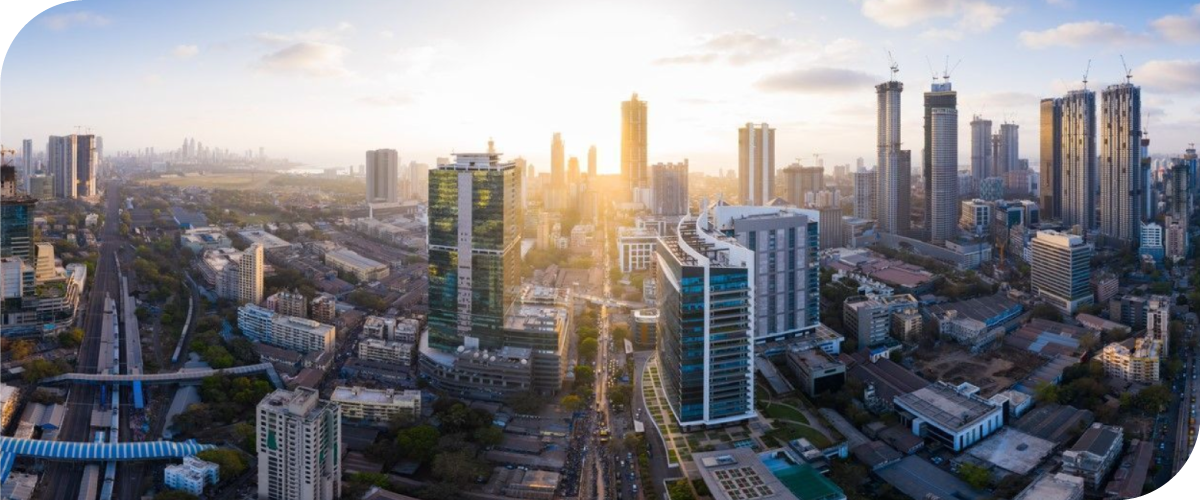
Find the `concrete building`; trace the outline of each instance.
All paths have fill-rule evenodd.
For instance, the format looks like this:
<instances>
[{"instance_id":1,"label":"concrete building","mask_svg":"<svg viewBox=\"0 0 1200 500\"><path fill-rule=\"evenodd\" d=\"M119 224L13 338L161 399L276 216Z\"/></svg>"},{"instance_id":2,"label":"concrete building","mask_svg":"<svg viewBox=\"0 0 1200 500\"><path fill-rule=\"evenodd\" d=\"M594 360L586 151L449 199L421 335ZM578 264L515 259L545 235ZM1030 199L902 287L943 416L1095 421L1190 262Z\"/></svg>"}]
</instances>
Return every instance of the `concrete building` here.
<instances>
[{"instance_id":1,"label":"concrete building","mask_svg":"<svg viewBox=\"0 0 1200 500\"><path fill-rule=\"evenodd\" d=\"M976 237L984 237L990 232L992 224L991 212L993 205L981 199L974 199L972 200L963 200L961 203L959 226L962 230L967 232Z\"/></svg>"},{"instance_id":2,"label":"concrete building","mask_svg":"<svg viewBox=\"0 0 1200 500\"><path fill-rule=\"evenodd\" d=\"M876 170L869 171L858 171L854 173L854 209L853 214L856 218L873 220L877 218L876 211L877 206L876 195L877 183Z\"/></svg>"},{"instance_id":3,"label":"concrete building","mask_svg":"<svg viewBox=\"0 0 1200 500\"><path fill-rule=\"evenodd\" d=\"M1170 330L1169 326L1171 315L1171 305L1174 301L1170 296L1158 295L1152 295L1147 298L1145 311L1146 315L1145 329L1147 337L1155 340L1161 344L1160 355L1165 358L1169 356L1168 348L1170 341Z\"/></svg>"},{"instance_id":4,"label":"concrete building","mask_svg":"<svg viewBox=\"0 0 1200 500\"><path fill-rule=\"evenodd\" d=\"M973 179L976 183L985 178L992 176L994 159L992 155L993 151L991 146L992 128L992 121L975 115L970 123L971 131L971 172Z\"/></svg>"},{"instance_id":5,"label":"concrete building","mask_svg":"<svg viewBox=\"0 0 1200 500\"><path fill-rule=\"evenodd\" d=\"M1060 143L1061 167L1060 220L1065 227L1080 226L1085 232L1095 227L1096 157L1095 93L1086 89L1070 91L1061 101L1061 124Z\"/></svg>"},{"instance_id":6,"label":"concrete building","mask_svg":"<svg viewBox=\"0 0 1200 500\"><path fill-rule=\"evenodd\" d=\"M265 397L257 406L256 430L257 446L257 476L258 498L265 500L333 500L341 496L341 462L342 458L341 411L337 404L319 400L319 393L313 389L299 386L295 391L277 390Z\"/></svg>"},{"instance_id":7,"label":"concrete building","mask_svg":"<svg viewBox=\"0 0 1200 500\"><path fill-rule=\"evenodd\" d=\"M798 207L806 207L806 194L822 192L825 188L824 167L804 167L797 163L783 169L785 191L786 199L790 205Z\"/></svg>"},{"instance_id":8,"label":"concrete building","mask_svg":"<svg viewBox=\"0 0 1200 500\"><path fill-rule=\"evenodd\" d=\"M651 182L653 197L651 210L654 215L665 216L679 216L687 214L689 209L688 186L688 160L684 159L681 163L656 163L651 168Z\"/></svg>"},{"instance_id":9,"label":"concrete building","mask_svg":"<svg viewBox=\"0 0 1200 500\"><path fill-rule=\"evenodd\" d=\"M996 148L994 152L994 167L992 175L999 176L1003 176L1008 173L1020 169L1019 144L1018 124L1005 122L1000 125L999 133L996 134Z\"/></svg>"},{"instance_id":10,"label":"concrete building","mask_svg":"<svg viewBox=\"0 0 1200 500\"><path fill-rule=\"evenodd\" d=\"M1141 141L1142 137L1140 88L1127 82L1106 87L1101 93L1101 113L1099 131L1099 184L1098 197L1100 217L1099 224L1100 234L1127 248L1136 247L1139 241L1139 227L1144 218L1146 181L1141 166Z\"/></svg>"},{"instance_id":11,"label":"concrete building","mask_svg":"<svg viewBox=\"0 0 1200 500\"><path fill-rule=\"evenodd\" d=\"M1139 255L1149 255L1154 259L1156 263L1161 264L1166 255L1166 250L1164 244L1163 227L1155 222L1140 222L1140 232L1138 249Z\"/></svg>"},{"instance_id":12,"label":"concrete building","mask_svg":"<svg viewBox=\"0 0 1200 500\"><path fill-rule=\"evenodd\" d=\"M808 396L815 396L821 393L838 390L845 382L846 365L820 349L788 349L785 355L786 362L801 384L801 388Z\"/></svg>"},{"instance_id":13,"label":"concrete building","mask_svg":"<svg viewBox=\"0 0 1200 500\"><path fill-rule=\"evenodd\" d=\"M264 300L264 307L271 310L284 315L304 318L308 317L307 307L309 302L306 297L297 291L293 290L282 290L272 295Z\"/></svg>"},{"instance_id":14,"label":"concrete building","mask_svg":"<svg viewBox=\"0 0 1200 500\"><path fill-rule=\"evenodd\" d=\"M1081 306L1092 303L1093 297L1091 293L1089 283L1091 275L1090 262L1094 248L1092 244L1084 242L1081 237L1055 231L1039 231L1031 241L1032 254L1031 271L1031 283L1034 292L1059 309L1071 315Z\"/></svg>"},{"instance_id":15,"label":"concrete building","mask_svg":"<svg viewBox=\"0 0 1200 500\"><path fill-rule=\"evenodd\" d=\"M303 318L284 315L254 304L245 304L238 309L238 325L246 336L252 340L283 348L305 353L317 351L332 351L337 331L334 326Z\"/></svg>"},{"instance_id":16,"label":"concrete building","mask_svg":"<svg viewBox=\"0 0 1200 500\"><path fill-rule=\"evenodd\" d=\"M1168 215L1165 219L1165 257L1171 259L1174 263L1184 259L1189 255L1189 248L1190 244L1186 219Z\"/></svg>"},{"instance_id":17,"label":"concrete building","mask_svg":"<svg viewBox=\"0 0 1200 500\"><path fill-rule=\"evenodd\" d=\"M647 270L652 266L654 249L657 244L658 232L652 229L631 227L620 227L617 234L618 246L618 266L622 273Z\"/></svg>"},{"instance_id":18,"label":"concrete building","mask_svg":"<svg viewBox=\"0 0 1200 500\"><path fill-rule=\"evenodd\" d=\"M658 309L637 309L632 312L633 316L633 326L631 334L631 340L634 345L642 348L649 347L654 347L657 341L657 322L659 317L659 313Z\"/></svg>"},{"instance_id":19,"label":"concrete building","mask_svg":"<svg viewBox=\"0 0 1200 500\"><path fill-rule=\"evenodd\" d=\"M265 262L263 245L256 243L248 247L237 261L230 261L225 267L224 272L228 281L236 286L230 287L227 296L240 304L257 304L263 300L263 285Z\"/></svg>"},{"instance_id":20,"label":"concrete building","mask_svg":"<svg viewBox=\"0 0 1200 500\"><path fill-rule=\"evenodd\" d=\"M335 296L324 293L320 293L310 301L310 319L323 323L329 324L333 324L337 316L337 300Z\"/></svg>"},{"instance_id":21,"label":"concrete building","mask_svg":"<svg viewBox=\"0 0 1200 500\"><path fill-rule=\"evenodd\" d=\"M699 472L714 500L741 500L745 499L768 500L799 500L780 479L774 475L753 450L746 448L735 448L730 450L695 453L692 457Z\"/></svg>"},{"instance_id":22,"label":"concrete building","mask_svg":"<svg viewBox=\"0 0 1200 500\"><path fill-rule=\"evenodd\" d=\"M329 266L352 275L361 282L375 281L387 277L390 273L390 269L387 265L365 257L352 250L342 248L327 252L324 256L325 263Z\"/></svg>"},{"instance_id":23,"label":"concrete building","mask_svg":"<svg viewBox=\"0 0 1200 500\"><path fill-rule=\"evenodd\" d=\"M1148 337L1143 337L1108 344L1101 351L1099 358L1108 376L1122 379L1133 383L1152 384L1157 383L1160 379L1160 363L1166 346L1156 339Z\"/></svg>"},{"instance_id":24,"label":"concrete building","mask_svg":"<svg viewBox=\"0 0 1200 500\"><path fill-rule=\"evenodd\" d=\"M210 226L187 229L182 232L179 237L181 246L188 248L194 253L198 255L204 251L210 249L228 248L232 246L232 242L225 232L218 227Z\"/></svg>"},{"instance_id":25,"label":"concrete building","mask_svg":"<svg viewBox=\"0 0 1200 500\"><path fill-rule=\"evenodd\" d=\"M1080 477L1063 473L1047 474L1039 477L1016 496L1013 500L1083 500L1085 491L1085 481Z\"/></svg>"},{"instance_id":26,"label":"concrete building","mask_svg":"<svg viewBox=\"0 0 1200 500\"><path fill-rule=\"evenodd\" d=\"M930 92L924 93L925 109L924 159L925 205L925 227L932 243L937 244L957 238L960 205L957 180L958 160L958 127L956 103L956 95L949 80L933 83Z\"/></svg>"},{"instance_id":27,"label":"concrete building","mask_svg":"<svg viewBox=\"0 0 1200 500\"><path fill-rule=\"evenodd\" d=\"M342 418L372 422L376 424L387 424L395 417L400 415L413 419L421 415L421 390L412 390L376 389L354 386L338 386L333 391L330 400L341 408Z\"/></svg>"},{"instance_id":28,"label":"concrete building","mask_svg":"<svg viewBox=\"0 0 1200 500\"><path fill-rule=\"evenodd\" d=\"M842 208L838 205L816 208L819 218L819 249L835 248L845 246L846 243L845 228L842 223L843 215Z\"/></svg>"},{"instance_id":29,"label":"concrete building","mask_svg":"<svg viewBox=\"0 0 1200 500\"><path fill-rule=\"evenodd\" d=\"M383 340L375 338L367 338L359 342L358 356L363 359L406 366L411 366L414 347L412 343Z\"/></svg>"},{"instance_id":30,"label":"concrete building","mask_svg":"<svg viewBox=\"0 0 1200 500\"><path fill-rule=\"evenodd\" d=\"M1003 407L976 395L979 389L969 384L951 385L943 382L939 382L913 392L895 397L894 403L903 421L915 435L939 441L957 453L1000 429L1004 424Z\"/></svg>"},{"instance_id":31,"label":"concrete building","mask_svg":"<svg viewBox=\"0 0 1200 500\"><path fill-rule=\"evenodd\" d=\"M739 145L739 170L738 175L740 204L749 206L765 205L775 198L775 129L764 123L757 125L748 123L738 131Z\"/></svg>"},{"instance_id":32,"label":"concrete building","mask_svg":"<svg viewBox=\"0 0 1200 500\"><path fill-rule=\"evenodd\" d=\"M398 191L399 187L399 160L397 151L392 149L367 150L365 159L366 199L367 204L380 203L397 203L399 199Z\"/></svg>"},{"instance_id":33,"label":"concrete building","mask_svg":"<svg viewBox=\"0 0 1200 500\"><path fill-rule=\"evenodd\" d=\"M540 470L525 470L525 468L514 468L496 467L484 491L493 494L508 498L528 500L553 500L561 478L560 473L556 472Z\"/></svg>"},{"instance_id":34,"label":"concrete building","mask_svg":"<svg viewBox=\"0 0 1200 500\"><path fill-rule=\"evenodd\" d=\"M894 313L917 307L918 303L913 295L903 294L886 297L855 296L847 298L843 305L843 323L847 331L855 335L860 349L896 344L895 340L890 336Z\"/></svg>"},{"instance_id":35,"label":"concrete building","mask_svg":"<svg viewBox=\"0 0 1200 500\"><path fill-rule=\"evenodd\" d=\"M624 186L622 200L634 201L634 192L651 187L648 168L648 109L647 102L639 100L635 92L629 101L622 101L620 173Z\"/></svg>"},{"instance_id":36,"label":"concrete building","mask_svg":"<svg viewBox=\"0 0 1200 500\"><path fill-rule=\"evenodd\" d=\"M168 465L164 471L164 483L167 488L183 491L198 497L203 495L204 490L207 485L216 485L219 481L219 466L214 463L208 462L192 456L185 456L181 464Z\"/></svg>"},{"instance_id":37,"label":"concrete building","mask_svg":"<svg viewBox=\"0 0 1200 500\"><path fill-rule=\"evenodd\" d=\"M911 173L911 156L901 149L901 93L904 87L901 82L892 80L876 86L878 104L877 109L877 187L875 191L878 230L886 233L903 234L908 231L910 224L910 211L911 188L908 183ZM907 167L904 159L908 157Z\"/></svg>"},{"instance_id":38,"label":"concrete building","mask_svg":"<svg viewBox=\"0 0 1200 500\"><path fill-rule=\"evenodd\" d=\"M1099 423L1095 423L1087 429L1071 448L1063 452L1062 462L1062 472L1083 478L1086 486L1090 490L1098 490L1120 456L1123 445L1123 428L1116 426L1107 426Z\"/></svg>"},{"instance_id":39,"label":"concrete building","mask_svg":"<svg viewBox=\"0 0 1200 500\"><path fill-rule=\"evenodd\" d=\"M1040 177L1041 187L1039 195L1040 206L1048 219L1058 219L1061 215L1061 205L1063 188L1062 183L1062 145L1061 141L1062 127L1062 99L1049 98L1040 101L1039 133L1040 157Z\"/></svg>"}]
</instances>

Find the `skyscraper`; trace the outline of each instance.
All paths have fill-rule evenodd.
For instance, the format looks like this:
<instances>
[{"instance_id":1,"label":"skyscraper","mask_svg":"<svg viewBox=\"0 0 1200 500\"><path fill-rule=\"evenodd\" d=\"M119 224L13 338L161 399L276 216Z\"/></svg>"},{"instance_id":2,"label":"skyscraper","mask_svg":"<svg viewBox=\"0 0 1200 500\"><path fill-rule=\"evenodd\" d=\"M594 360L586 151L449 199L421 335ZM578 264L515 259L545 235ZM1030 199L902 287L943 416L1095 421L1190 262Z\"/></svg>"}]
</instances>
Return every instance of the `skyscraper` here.
<instances>
[{"instance_id":1,"label":"skyscraper","mask_svg":"<svg viewBox=\"0 0 1200 500\"><path fill-rule=\"evenodd\" d=\"M22 142L22 163L23 169L22 188L27 194L30 190L30 178L34 175L35 167L33 153L32 139L24 139Z\"/></svg>"},{"instance_id":2,"label":"skyscraper","mask_svg":"<svg viewBox=\"0 0 1200 500\"><path fill-rule=\"evenodd\" d=\"M365 175L366 181L366 203L396 203L398 199L399 172L398 167L399 160L397 151L392 148L366 151Z\"/></svg>"},{"instance_id":3,"label":"skyscraper","mask_svg":"<svg viewBox=\"0 0 1200 500\"><path fill-rule=\"evenodd\" d=\"M97 135L85 134L87 135L74 135L77 158L76 163L76 193L78 197L92 197L98 195L98 178L99 160L97 146Z\"/></svg>"},{"instance_id":4,"label":"skyscraper","mask_svg":"<svg viewBox=\"0 0 1200 500\"><path fill-rule=\"evenodd\" d=\"M1078 224L1085 231L1091 230L1095 225L1095 178L1096 174L1095 93L1084 89L1071 91L1061 101L1061 158L1062 164L1061 221L1067 228Z\"/></svg>"},{"instance_id":5,"label":"skyscraper","mask_svg":"<svg viewBox=\"0 0 1200 500\"><path fill-rule=\"evenodd\" d=\"M686 215L689 210L688 185L689 162L685 159L682 163L656 163L651 167L653 192L653 201L652 214L657 215L675 216Z\"/></svg>"},{"instance_id":6,"label":"skyscraper","mask_svg":"<svg viewBox=\"0 0 1200 500\"><path fill-rule=\"evenodd\" d=\"M32 246L34 210L37 200L27 194L16 189L16 175L14 167L7 165L0 167L0 257L19 257L26 264L31 266L35 263L32 259Z\"/></svg>"},{"instance_id":7,"label":"skyscraper","mask_svg":"<svg viewBox=\"0 0 1200 500\"><path fill-rule=\"evenodd\" d=\"M246 249L237 265L237 282L238 286L237 299L239 304L249 303L257 304L263 300L265 259L263 245L255 242Z\"/></svg>"},{"instance_id":8,"label":"skyscraper","mask_svg":"<svg viewBox=\"0 0 1200 500\"><path fill-rule=\"evenodd\" d=\"M597 149L595 145L589 147L587 159L587 174L590 181L595 182L597 174Z\"/></svg>"},{"instance_id":9,"label":"skyscraper","mask_svg":"<svg viewBox=\"0 0 1200 500\"><path fill-rule=\"evenodd\" d=\"M580 166L578 158L574 156L571 156L568 161L567 180L566 186L572 186L578 184L580 180Z\"/></svg>"},{"instance_id":10,"label":"skyscraper","mask_svg":"<svg viewBox=\"0 0 1200 500\"><path fill-rule=\"evenodd\" d=\"M656 326L658 359L669 408L684 430L747 420L755 416L754 403L753 349L755 320L752 302L753 252L728 238L712 233L707 208L698 216L689 216L658 239L656 251L659 264L656 268L656 290L660 313Z\"/></svg>"},{"instance_id":11,"label":"skyscraper","mask_svg":"<svg viewBox=\"0 0 1200 500\"><path fill-rule=\"evenodd\" d=\"M566 185L566 166L565 145L560 133L556 132L553 135L551 147L551 187L554 189L559 189Z\"/></svg>"},{"instance_id":12,"label":"skyscraper","mask_svg":"<svg viewBox=\"0 0 1200 500\"><path fill-rule=\"evenodd\" d=\"M995 161L994 176L1004 177L1006 173L1020 168L1019 151L1019 144L1018 125L1013 123L1002 123L998 134L996 134L997 140Z\"/></svg>"},{"instance_id":13,"label":"skyscraper","mask_svg":"<svg viewBox=\"0 0 1200 500\"><path fill-rule=\"evenodd\" d=\"M971 129L971 172L976 185L983 179L991 176L993 161L991 144L992 128L992 122L975 115L970 123Z\"/></svg>"},{"instance_id":14,"label":"skyscraper","mask_svg":"<svg viewBox=\"0 0 1200 500\"><path fill-rule=\"evenodd\" d=\"M738 137L739 147L739 197L741 205L766 205L774 198L775 156L775 129L764 123L757 126L748 122L744 127L740 128Z\"/></svg>"},{"instance_id":15,"label":"skyscraper","mask_svg":"<svg viewBox=\"0 0 1200 500\"><path fill-rule=\"evenodd\" d=\"M1101 94L1101 103L1099 185L1100 234L1124 246L1137 246L1139 229L1144 209L1141 151L1140 88L1128 83L1108 86Z\"/></svg>"},{"instance_id":16,"label":"skyscraper","mask_svg":"<svg viewBox=\"0 0 1200 500\"><path fill-rule=\"evenodd\" d=\"M902 211L908 206L911 196L911 187L902 181L912 174L901 167L901 115L901 94L904 85L900 82L892 80L876 86L878 104L877 113L877 188L875 194L877 203L876 212L878 221L877 228L880 232L898 234L902 234L908 232L910 215L907 211Z\"/></svg>"},{"instance_id":17,"label":"skyscraper","mask_svg":"<svg viewBox=\"0 0 1200 500\"><path fill-rule=\"evenodd\" d=\"M633 201L635 190L648 188L650 179L647 166L648 158L648 143L647 139L648 125L648 117L647 102L638 100L637 94L633 93L631 99L622 103L621 142L621 176L626 193L622 193L622 198Z\"/></svg>"},{"instance_id":18,"label":"skyscraper","mask_svg":"<svg viewBox=\"0 0 1200 500\"><path fill-rule=\"evenodd\" d=\"M957 163L958 156L956 94L952 89L950 82L932 83L931 91L924 94L925 105L924 166L925 198L925 227L932 242L936 244L953 239L957 233L958 212L960 207L958 196Z\"/></svg>"},{"instance_id":19,"label":"skyscraper","mask_svg":"<svg viewBox=\"0 0 1200 500\"><path fill-rule=\"evenodd\" d=\"M482 348L496 348L500 342L498 332L502 329L504 308L511 302L520 278L520 236L523 225L519 194L522 177L513 163L502 163L500 153L456 153L454 163L443 163L430 173L428 241L429 249L429 346L438 350L451 351L463 344L463 338L469 336L478 339Z\"/></svg>"},{"instance_id":20,"label":"skyscraper","mask_svg":"<svg viewBox=\"0 0 1200 500\"><path fill-rule=\"evenodd\" d=\"M1063 189L1062 178L1062 100L1055 98L1041 99L1040 108L1040 129L1039 133L1040 145L1040 189L1041 209L1047 219L1057 219L1061 217Z\"/></svg>"},{"instance_id":21,"label":"skyscraper","mask_svg":"<svg viewBox=\"0 0 1200 500\"><path fill-rule=\"evenodd\" d=\"M858 171L854 173L854 217L865 219L876 219L876 209L877 205L875 191L877 188L876 170Z\"/></svg>"},{"instance_id":22,"label":"skyscraper","mask_svg":"<svg viewBox=\"0 0 1200 500\"><path fill-rule=\"evenodd\" d=\"M47 158L49 171L54 177L54 184L53 193L56 198L73 198L77 196L76 182L78 154L76 146L76 135L68 136L50 136L47 145Z\"/></svg>"},{"instance_id":23,"label":"skyscraper","mask_svg":"<svg viewBox=\"0 0 1200 500\"><path fill-rule=\"evenodd\" d=\"M797 207L806 207L805 199L807 194L821 191L825 188L824 177L824 169L820 167L803 167L797 163L783 169L784 178L785 194L788 203Z\"/></svg>"},{"instance_id":24,"label":"skyscraper","mask_svg":"<svg viewBox=\"0 0 1200 500\"><path fill-rule=\"evenodd\" d=\"M1090 262L1094 248L1092 244L1084 242L1082 237L1054 231L1038 231L1030 243L1032 251L1031 272L1031 283L1034 293L1044 298L1052 305L1064 312L1072 315L1079 307L1094 302L1090 287Z\"/></svg>"},{"instance_id":25,"label":"skyscraper","mask_svg":"<svg viewBox=\"0 0 1200 500\"><path fill-rule=\"evenodd\" d=\"M341 496L341 412L338 404L320 400L316 389L301 386L292 391L280 389L268 394L257 406L256 418L258 499L266 500L333 500Z\"/></svg>"}]
</instances>

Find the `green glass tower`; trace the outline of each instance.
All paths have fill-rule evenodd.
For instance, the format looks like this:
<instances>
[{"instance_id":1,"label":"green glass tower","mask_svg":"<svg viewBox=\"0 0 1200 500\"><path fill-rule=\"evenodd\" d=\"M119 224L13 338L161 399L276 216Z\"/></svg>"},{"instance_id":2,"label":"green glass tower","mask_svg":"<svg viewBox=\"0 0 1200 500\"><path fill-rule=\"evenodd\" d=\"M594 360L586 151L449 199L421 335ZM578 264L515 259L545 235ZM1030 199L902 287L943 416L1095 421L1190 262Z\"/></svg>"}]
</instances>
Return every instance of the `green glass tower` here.
<instances>
[{"instance_id":1,"label":"green glass tower","mask_svg":"<svg viewBox=\"0 0 1200 500\"><path fill-rule=\"evenodd\" d=\"M502 330L505 308L512 303L519 285L522 208L519 203L522 177L514 163L501 163L500 155L489 149L489 153L457 154L453 163L441 164L429 174L429 346L437 350L451 351L462 345L466 336L478 339L481 348L492 349L501 347L503 340Z\"/></svg>"}]
</instances>

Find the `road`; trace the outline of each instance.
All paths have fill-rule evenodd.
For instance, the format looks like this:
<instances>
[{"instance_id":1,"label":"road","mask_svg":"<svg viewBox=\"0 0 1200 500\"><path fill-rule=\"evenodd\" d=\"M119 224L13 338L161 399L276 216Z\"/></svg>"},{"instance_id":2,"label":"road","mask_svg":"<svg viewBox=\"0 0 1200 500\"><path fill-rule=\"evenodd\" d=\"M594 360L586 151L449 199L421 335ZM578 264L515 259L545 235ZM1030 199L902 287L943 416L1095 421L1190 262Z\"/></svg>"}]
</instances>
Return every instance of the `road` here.
<instances>
[{"instance_id":1,"label":"road","mask_svg":"<svg viewBox=\"0 0 1200 500\"><path fill-rule=\"evenodd\" d=\"M119 213L120 201L118 196L108 196L104 227L101 232L99 253L95 274L89 282L91 288L80 324L86 330L77 358L77 371L81 373L96 373L105 294L116 300L119 294L118 272L114 257L121 244L119 232ZM98 395L97 387L83 384L73 384L69 389L63 427L59 436L59 441L89 441L91 411ZM54 462L48 464L39 489L42 493L41 498L56 500L75 500L79 490L83 463L68 463ZM116 187L110 184L109 189Z\"/></svg>"},{"instance_id":2,"label":"road","mask_svg":"<svg viewBox=\"0 0 1200 500\"><path fill-rule=\"evenodd\" d=\"M1172 466L1173 474L1178 472L1190 455L1196 428L1194 424L1196 405L1200 395L1200 385L1197 378L1200 374L1200 367L1197 363L1194 355L1187 346L1183 348L1186 350L1183 374L1183 390L1180 394L1179 407L1178 405L1175 438L1173 444ZM1188 338L1194 335L1189 329ZM1187 345L1186 340L1183 345Z\"/></svg>"}]
</instances>

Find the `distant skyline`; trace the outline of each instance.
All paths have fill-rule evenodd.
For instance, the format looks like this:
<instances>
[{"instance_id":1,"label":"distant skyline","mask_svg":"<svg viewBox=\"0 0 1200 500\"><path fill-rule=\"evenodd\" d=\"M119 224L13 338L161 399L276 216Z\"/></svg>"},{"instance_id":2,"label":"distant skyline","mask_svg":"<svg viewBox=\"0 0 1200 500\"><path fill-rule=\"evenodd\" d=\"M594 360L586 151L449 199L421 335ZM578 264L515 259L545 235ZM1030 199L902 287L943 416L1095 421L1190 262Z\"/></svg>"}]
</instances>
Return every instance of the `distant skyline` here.
<instances>
[{"instance_id":1,"label":"distant skyline","mask_svg":"<svg viewBox=\"0 0 1200 500\"><path fill-rule=\"evenodd\" d=\"M809 166L818 152L829 167L865 158L868 168L875 163L875 84L889 79L888 49L901 66L903 146L918 155L922 138L922 97L934 72L958 63L951 80L958 95L960 168L970 164L969 122L972 115L1020 125L1021 156L1037 165L1038 101L1077 88L1090 58L1089 89L1124 81L1123 54L1141 91L1153 155L1178 155L1200 133L1200 4L1192 2L1086 2L1078 0L860 0L837 2L759 0L750 2L686 1L576 3L554 1L398 3L371 0L337 4L313 1L211 2L82 1L51 8L29 23L13 41L0 74L0 140L11 149L28 137L41 152L49 135L70 134L78 125L104 137L106 154L152 146L159 152L179 148L185 136L238 154L249 149L319 167L361 165L366 150L396 148L401 160L428 163L454 152L484 151L490 136L507 158L522 156L548 173L552 134L562 132L566 155L583 158L595 143L600 174L619 171L621 102L635 92L649 103L649 164L687 160L693 173L738 168L738 127L765 122L777 129L777 168L799 159Z\"/></svg>"}]
</instances>

